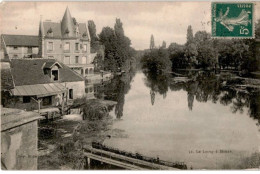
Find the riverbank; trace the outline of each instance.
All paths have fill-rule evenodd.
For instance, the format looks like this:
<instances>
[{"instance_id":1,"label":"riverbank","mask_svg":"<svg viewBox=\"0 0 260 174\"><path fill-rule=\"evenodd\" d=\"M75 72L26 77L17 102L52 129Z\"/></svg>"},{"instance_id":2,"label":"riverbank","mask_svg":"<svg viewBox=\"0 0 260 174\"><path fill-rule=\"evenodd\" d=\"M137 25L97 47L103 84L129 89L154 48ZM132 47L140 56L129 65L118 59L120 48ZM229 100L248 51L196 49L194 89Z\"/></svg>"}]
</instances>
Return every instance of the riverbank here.
<instances>
[{"instance_id":1,"label":"riverbank","mask_svg":"<svg viewBox=\"0 0 260 174\"><path fill-rule=\"evenodd\" d=\"M82 152L82 147L85 145L90 145L92 141L102 143L107 138L112 136L115 137L120 136L120 132L117 130L112 130L111 126L113 122L112 116L108 115L109 110L105 108L109 106L111 107L114 102L112 101L92 100L81 106L81 107L85 107L92 108L92 115L101 114L104 116L97 119L92 119L91 113L86 113L84 121L81 114L73 114L65 116L61 119L50 122L40 123L39 127L38 156L38 170L59 170L64 169L68 170L73 169L84 169L85 163L85 159Z\"/></svg>"}]
</instances>

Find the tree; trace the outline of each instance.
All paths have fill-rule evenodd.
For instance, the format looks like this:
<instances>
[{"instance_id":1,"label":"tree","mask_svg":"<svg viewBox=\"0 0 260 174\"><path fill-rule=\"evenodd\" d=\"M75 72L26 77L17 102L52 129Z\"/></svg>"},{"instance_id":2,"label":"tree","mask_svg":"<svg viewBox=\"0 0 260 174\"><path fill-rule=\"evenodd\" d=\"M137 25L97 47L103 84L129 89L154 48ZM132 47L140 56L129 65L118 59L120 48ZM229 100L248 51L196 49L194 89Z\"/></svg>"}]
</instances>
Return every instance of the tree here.
<instances>
[{"instance_id":1,"label":"tree","mask_svg":"<svg viewBox=\"0 0 260 174\"><path fill-rule=\"evenodd\" d=\"M194 41L196 45L197 51L197 66L204 69L209 68L215 68L216 64L216 54L215 50L213 46L213 41L210 36L210 34L205 31L199 31L195 34L194 39Z\"/></svg>"},{"instance_id":2,"label":"tree","mask_svg":"<svg viewBox=\"0 0 260 174\"><path fill-rule=\"evenodd\" d=\"M98 38L96 32L96 26L93 20L89 20L88 22L88 26L89 32L91 39L91 43L96 42L94 41L98 41Z\"/></svg>"},{"instance_id":3,"label":"tree","mask_svg":"<svg viewBox=\"0 0 260 174\"><path fill-rule=\"evenodd\" d=\"M164 41L163 40L161 48L164 49L166 49L166 42Z\"/></svg>"},{"instance_id":4,"label":"tree","mask_svg":"<svg viewBox=\"0 0 260 174\"><path fill-rule=\"evenodd\" d=\"M132 58L134 52L130 45L131 45L131 42L129 38L124 35L123 24L120 20L121 19L116 19L116 21L113 29L109 27L104 27L99 35L100 41L105 47L105 57L104 59L105 69L115 71L113 72L120 70L118 69L128 68L124 65L127 64L127 60Z\"/></svg>"},{"instance_id":5,"label":"tree","mask_svg":"<svg viewBox=\"0 0 260 174\"><path fill-rule=\"evenodd\" d=\"M168 51L160 48L161 49L154 49L147 53L145 53L145 54L141 60L142 66L142 68L152 72L154 72L158 73L171 71L171 60L170 62Z\"/></svg>"},{"instance_id":6,"label":"tree","mask_svg":"<svg viewBox=\"0 0 260 174\"><path fill-rule=\"evenodd\" d=\"M196 57L198 53L197 52L196 44L194 43L193 32L191 25L189 25L187 31L187 40L185 46L186 46L185 51L185 57L186 57L189 64L189 66L194 66L195 63L196 65Z\"/></svg>"},{"instance_id":7,"label":"tree","mask_svg":"<svg viewBox=\"0 0 260 174\"><path fill-rule=\"evenodd\" d=\"M118 66L114 57L114 55L116 51L116 39L114 34L114 30L112 28L108 27L104 27L101 32L99 36L100 40L101 43L105 46L104 61L104 68L107 70L117 71L117 68Z\"/></svg>"},{"instance_id":8,"label":"tree","mask_svg":"<svg viewBox=\"0 0 260 174\"><path fill-rule=\"evenodd\" d=\"M114 26L115 34L116 36L121 38L125 36L124 35L123 25L120 19L118 18L116 18L116 22Z\"/></svg>"},{"instance_id":9,"label":"tree","mask_svg":"<svg viewBox=\"0 0 260 174\"><path fill-rule=\"evenodd\" d=\"M258 39L260 39L260 20L259 18L256 24L256 28L255 26L256 29L255 32L255 37Z\"/></svg>"},{"instance_id":10,"label":"tree","mask_svg":"<svg viewBox=\"0 0 260 174\"><path fill-rule=\"evenodd\" d=\"M187 44L193 43L193 32L192 27L193 26L189 25L187 31L187 40L186 44L189 45Z\"/></svg>"},{"instance_id":11,"label":"tree","mask_svg":"<svg viewBox=\"0 0 260 174\"><path fill-rule=\"evenodd\" d=\"M172 70L174 70L178 68L186 68L188 64L187 59L185 59L185 46L177 44L178 43L171 43L169 47L168 46L169 57L172 63Z\"/></svg>"},{"instance_id":12,"label":"tree","mask_svg":"<svg viewBox=\"0 0 260 174\"><path fill-rule=\"evenodd\" d=\"M150 44L150 50L151 50L155 48L154 37L155 36L151 35Z\"/></svg>"}]
</instances>

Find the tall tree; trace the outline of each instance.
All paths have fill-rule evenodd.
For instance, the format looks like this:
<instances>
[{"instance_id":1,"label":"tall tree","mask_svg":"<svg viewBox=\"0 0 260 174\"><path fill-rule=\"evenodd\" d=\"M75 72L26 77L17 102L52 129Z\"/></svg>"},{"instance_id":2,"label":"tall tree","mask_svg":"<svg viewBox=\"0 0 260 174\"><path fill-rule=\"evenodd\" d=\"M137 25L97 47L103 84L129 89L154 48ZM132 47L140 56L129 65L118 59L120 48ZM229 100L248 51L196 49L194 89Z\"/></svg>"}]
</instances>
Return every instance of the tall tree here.
<instances>
[{"instance_id":1,"label":"tall tree","mask_svg":"<svg viewBox=\"0 0 260 174\"><path fill-rule=\"evenodd\" d=\"M116 22L114 26L115 34L117 37L124 37L124 35L123 24L119 18L116 18Z\"/></svg>"},{"instance_id":2,"label":"tall tree","mask_svg":"<svg viewBox=\"0 0 260 174\"><path fill-rule=\"evenodd\" d=\"M120 69L124 69L124 71L127 67L128 66L124 66L130 61L126 61L132 58L134 52L132 48L130 47L131 43L130 39L124 35L123 24L120 20L121 19L116 19L115 26L114 24L114 29L107 27L103 28L102 31L99 36L100 40L100 41L105 47L105 69L116 71Z\"/></svg>"},{"instance_id":3,"label":"tall tree","mask_svg":"<svg viewBox=\"0 0 260 174\"><path fill-rule=\"evenodd\" d=\"M97 41L98 39L96 32L96 26L93 20L89 20L88 22L88 26L89 32L91 39L91 41Z\"/></svg>"},{"instance_id":4,"label":"tall tree","mask_svg":"<svg viewBox=\"0 0 260 174\"><path fill-rule=\"evenodd\" d=\"M164 41L163 40L161 48L164 49L166 49L166 42Z\"/></svg>"},{"instance_id":5,"label":"tall tree","mask_svg":"<svg viewBox=\"0 0 260 174\"><path fill-rule=\"evenodd\" d=\"M154 37L155 36L151 35L150 42L150 50L154 49L155 48Z\"/></svg>"},{"instance_id":6,"label":"tall tree","mask_svg":"<svg viewBox=\"0 0 260 174\"><path fill-rule=\"evenodd\" d=\"M198 53L197 52L196 44L194 43L193 32L191 25L189 25L187 31L187 40L185 45L186 47L185 52L185 56L189 64L189 66L194 66L194 63L196 66L196 57Z\"/></svg>"},{"instance_id":7,"label":"tall tree","mask_svg":"<svg viewBox=\"0 0 260 174\"><path fill-rule=\"evenodd\" d=\"M187 43L186 44L194 43L193 42L193 32L192 27L193 26L189 25L187 31Z\"/></svg>"}]
</instances>

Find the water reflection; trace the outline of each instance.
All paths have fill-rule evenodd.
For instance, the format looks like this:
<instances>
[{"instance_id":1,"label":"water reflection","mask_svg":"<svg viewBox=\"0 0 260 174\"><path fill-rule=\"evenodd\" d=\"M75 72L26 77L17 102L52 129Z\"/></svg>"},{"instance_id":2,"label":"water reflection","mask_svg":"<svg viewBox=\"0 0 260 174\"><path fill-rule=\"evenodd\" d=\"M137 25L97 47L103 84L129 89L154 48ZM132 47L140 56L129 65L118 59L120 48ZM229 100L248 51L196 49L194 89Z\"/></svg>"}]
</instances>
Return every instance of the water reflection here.
<instances>
[{"instance_id":1,"label":"water reflection","mask_svg":"<svg viewBox=\"0 0 260 174\"><path fill-rule=\"evenodd\" d=\"M121 118L120 121L113 122L113 129L119 130L128 136L117 137L113 136L105 141L105 144L120 149L133 152L139 152L148 156L160 156L161 159L172 161L186 161L188 165L194 168L208 168L212 169L223 168L224 163L230 165L230 168L237 168L236 164L240 162L242 158L247 157L258 150L259 146L259 132L256 120L251 119L246 115L259 120L259 91L254 88L245 85L244 80L233 75L227 74L216 75L215 73L190 71L186 72L176 72L172 74L150 74L147 72L140 72L130 71L114 79L109 83L101 85L96 96L97 97L113 100L118 102L114 109L110 114L116 118ZM224 154L215 153L210 155L197 153L193 154L188 153L191 150L198 150L215 151L221 149L233 151L232 153Z\"/></svg>"},{"instance_id":2,"label":"water reflection","mask_svg":"<svg viewBox=\"0 0 260 174\"><path fill-rule=\"evenodd\" d=\"M260 120L260 94L259 90L251 87L246 87L243 83L243 79L235 76L231 74L221 74L216 75L214 72L192 71L181 72L175 73L173 75L164 73L160 74L157 74L149 72L144 72L145 76L145 85L150 88L151 104L154 105L155 101L156 92L164 97L162 98L166 98L168 90L175 91L183 90L187 92L187 98L188 108L192 111L193 107L194 99L199 102L210 102L216 103L219 101L222 105L226 106L230 105L230 110L234 113L238 112L243 113L245 108L249 108L249 115L253 118Z\"/></svg>"},{"instance_id":3,"label":"water reflection","mask_svg":"<svg viewBox=\"0 0 260 174\"><path fill-rule=\"evenodd\" d=\"M107 82L100 85L101 84L96 85L96 88L98 92L95 93L95 97L101 99L112 100L117 102L117 103L114 110L115 110L115 114L119 120L123 115L123 111L125 100L125 95L127 94L131 87L130 83L131 85L132 80L136 73L136 70L134 66L131 66L129 70L119 76L116 76L111 82Z\"/></svg>"}]
</instances>

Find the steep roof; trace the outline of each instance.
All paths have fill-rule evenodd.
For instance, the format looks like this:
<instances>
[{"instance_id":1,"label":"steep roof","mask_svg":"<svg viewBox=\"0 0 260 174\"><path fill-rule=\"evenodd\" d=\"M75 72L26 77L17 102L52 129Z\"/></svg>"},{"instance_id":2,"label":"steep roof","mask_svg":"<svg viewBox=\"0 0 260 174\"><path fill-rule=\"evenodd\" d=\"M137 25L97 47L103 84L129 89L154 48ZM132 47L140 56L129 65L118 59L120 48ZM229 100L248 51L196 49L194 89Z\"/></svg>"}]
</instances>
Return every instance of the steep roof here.
<instances>
[{"instance_id":1,"label":"steep roof","mask_svg":"<svg viewBox=\"0 0 260 174\"><path fill-rule=\"evenodd\" d=\"M75 37L75 26L69 10L68 7L67 7L62 20L61 23L61 31L63 36L65 36L66 32L67 31L68 31L67 36L68 37Z\"/></svg>"},{"instance_id":2,"label":"steep roof","mask_svg":"<svg viewBox=\"0 0 260 174\"><path fill-rule=\"evenodd\" d=\"M50 29L52 29L53 35L52 37L57 38L61 38L61 27L60 23L46 21L44 22L43 23L44 34L46 37L49 30Z\"/></svg>"},{"instance_id":3,"label":"steep roof","mask_svg":"<svg viewBox=\"0 0 260 174\"><path fill-rule=\"evenodd\" d=\"M54 22L48 21L40 22L39 30L39 34L45 34L43 35L47 38L60 38L58 39L67 38L79 38L83 40L90 40L89 32L86 24L84 23L79 23L75 24L68 8L67 8L64 14L63 18L61 22ZM76 36L77 26L78 28L79 36ZM52 33L48 35L48 31L52 31Z\"/></svg>"},{"instance_id":4,"label":"steep roof","mask_svg":"<svg viewBox=\"0 0 260 174\"><path fill-rule=\"evenodd\" d=\"M44 74L44 69L43 71L44 64L48 63L49 64L57 62L55 59L44 59L38 58L40 59L13 59L11 62L11 72L13 76L15 86L29 85L40 84L52 83L51 78L46 74ZM82 77L65 65L59 62L62 66L63 67L59 69L59 82L70 82L81 81L85 80Z\"/></svg>"},{"instance_id":5,"label":"steep roof","mask_svg":"<svg viewBox=\"0 0 260 174\"><path fill-rule=\"evenodd\" d=\"M3 34L2 37L4 40L6 46L28 46L37 47L39 46L38 37L39 36L25 35L11 35Z\"/></svg>"}]
</instances>

